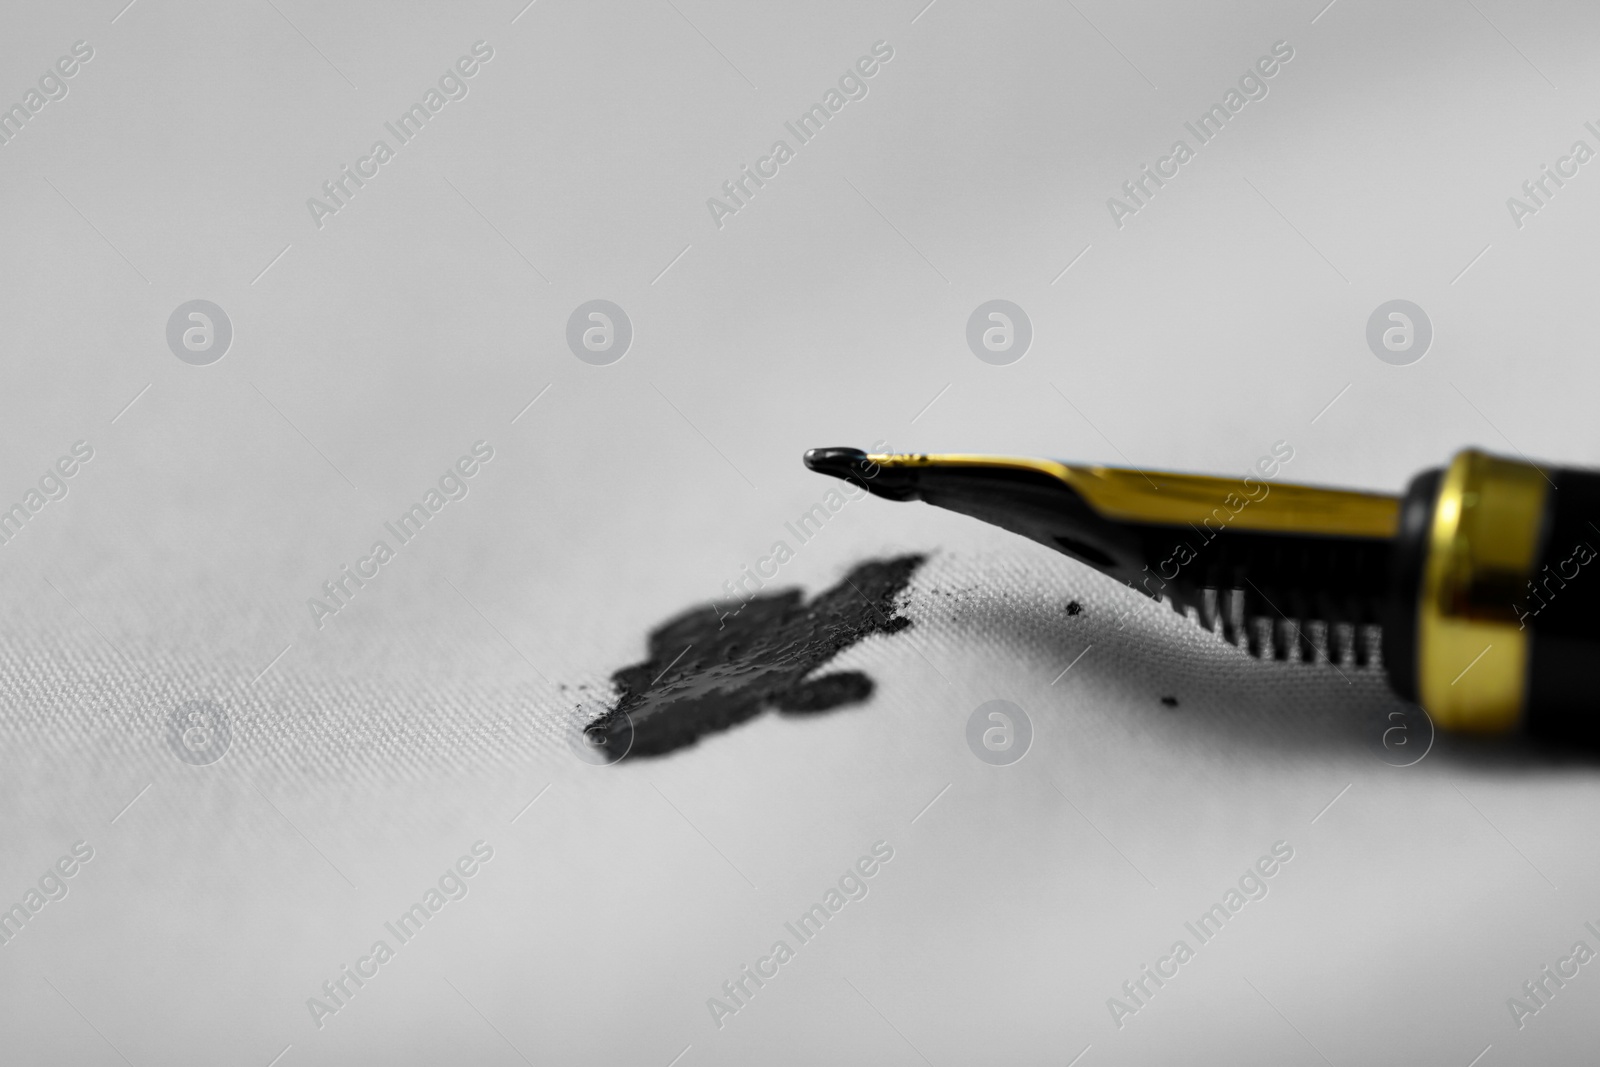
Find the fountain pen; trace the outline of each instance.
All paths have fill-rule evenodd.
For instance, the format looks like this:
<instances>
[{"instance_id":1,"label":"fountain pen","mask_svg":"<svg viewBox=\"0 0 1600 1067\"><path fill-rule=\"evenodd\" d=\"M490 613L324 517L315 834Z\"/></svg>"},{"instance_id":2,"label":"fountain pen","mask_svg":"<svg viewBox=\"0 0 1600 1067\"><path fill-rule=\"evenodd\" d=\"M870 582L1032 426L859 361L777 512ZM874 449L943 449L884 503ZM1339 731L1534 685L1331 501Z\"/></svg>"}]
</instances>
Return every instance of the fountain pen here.
<instances>
[{"instance_id":1,"label":"fountain pen","mask_svg":"<svg viewBox=\"0 0 1600 1067\"><path fill-rule=\"evenodd\" d=\"M1396 695L1422 706L1444 730L1527 734L1600 744L1600 614L1596 611L1595 547L1600 541L1600 472L1539 466L1470 449L1412 479L1401 496L1273 482L1270 477L1227 478L1064 463L1052 460L960 454L869 454L852 448L819 448L804 453L808 469L851 481L886 500L918 500L974 517L1036 540L1158 600L1257 658L1382 670Z\"/></svg>"}]
</instances>

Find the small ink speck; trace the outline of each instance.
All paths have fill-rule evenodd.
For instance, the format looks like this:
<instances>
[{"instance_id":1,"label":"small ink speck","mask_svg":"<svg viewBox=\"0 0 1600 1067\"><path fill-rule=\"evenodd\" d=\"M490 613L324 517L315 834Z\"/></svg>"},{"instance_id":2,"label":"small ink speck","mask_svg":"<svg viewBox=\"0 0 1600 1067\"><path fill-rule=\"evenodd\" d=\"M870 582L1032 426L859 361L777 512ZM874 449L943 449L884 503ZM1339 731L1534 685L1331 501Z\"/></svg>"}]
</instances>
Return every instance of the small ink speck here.
<instances>
[{"instance_id":1,"label":"small ink speck","mask_svg":"<svg viewBox=\"0 0 1600 1067\"><path fill-rule=\"evenodd\" d=\"M1069 616L1075 616L1080 615L1083 611L1082 605L1075 600L1069 603L1066 610Z\"/></svg>"},{"instance_id":2,"label":"small ink speck","mask_svg":"<svg viewBox=\"0 0 1600 1067\"><path fill-rule=\"evenodd\" d=\"M1179 702L1175 697L1169 696L1164 696L1160 698L1162 704L1169 708L1173 708L1177 707Z\"/></svg>"}]
</instances>

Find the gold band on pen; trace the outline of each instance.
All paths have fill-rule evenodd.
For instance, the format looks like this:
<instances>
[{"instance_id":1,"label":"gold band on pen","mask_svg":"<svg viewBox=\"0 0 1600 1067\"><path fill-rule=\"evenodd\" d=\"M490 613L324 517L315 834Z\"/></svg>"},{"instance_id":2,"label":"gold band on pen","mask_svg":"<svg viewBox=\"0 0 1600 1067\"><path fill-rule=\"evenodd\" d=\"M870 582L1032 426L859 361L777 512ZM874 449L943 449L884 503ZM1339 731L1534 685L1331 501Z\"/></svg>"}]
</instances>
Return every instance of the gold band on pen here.
<instances>
[{"instance_id":1,"label":"gold band on pen","mask_svg":"<svg viewBox=\"0 0 1600 1067\"><path fill-rule=\"evenodd\" d=\"M1513 605L1533 576L1548 485L1542 472L1532 465L1468 450L1459 453L1443 475L1429 533L1418 609L1417 676L1419 701L1442 728L1486 733L1507 731L1517 726L1524 709L1529 635L1520 628Z\"/></svg>"}]
</instances>

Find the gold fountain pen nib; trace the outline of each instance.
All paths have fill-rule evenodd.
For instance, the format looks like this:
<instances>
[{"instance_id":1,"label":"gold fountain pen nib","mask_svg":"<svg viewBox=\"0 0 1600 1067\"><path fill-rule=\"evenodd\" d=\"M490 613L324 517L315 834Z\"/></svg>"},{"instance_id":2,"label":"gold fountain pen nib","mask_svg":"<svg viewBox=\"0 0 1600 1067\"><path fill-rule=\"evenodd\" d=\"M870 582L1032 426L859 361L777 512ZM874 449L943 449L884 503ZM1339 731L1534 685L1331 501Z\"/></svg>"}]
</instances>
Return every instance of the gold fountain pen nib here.
<instances>
[{"instance_id":1,"label":"gold fountain pen nib","mask_svg":"<svg viewBox=\"0 0 1600 1067\"><path fill-rule=\"evenodd\" d=\"M1285 456L1269 457L1251 474L1237 479L1062 463L1043 459L957 454L869 454L850 448L822 448L805 453L808 468L857 483L875 495L896 500L919 500L981 519L1043 543L1188 614L1192 608L1201 624L1254 654L1286 659L1369 662L1378 645L1389 579L1391 545L1400 521L1399 497L1279 483L1273 480Z\"/></svg>"}]
</instances>

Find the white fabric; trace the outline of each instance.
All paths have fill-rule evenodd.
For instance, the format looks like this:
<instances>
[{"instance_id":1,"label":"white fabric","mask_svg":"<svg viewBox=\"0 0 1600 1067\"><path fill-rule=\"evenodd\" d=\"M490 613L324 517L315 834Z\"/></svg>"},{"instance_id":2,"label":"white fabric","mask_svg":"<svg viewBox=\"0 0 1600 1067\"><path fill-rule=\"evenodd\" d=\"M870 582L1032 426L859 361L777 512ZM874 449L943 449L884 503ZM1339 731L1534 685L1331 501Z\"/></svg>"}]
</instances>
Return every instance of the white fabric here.
<instances>
[{"instance_id":1,"label":"white fabric","mask_svg":"<svg viewBox=\"0 0 1600 1067\"><path fill-rule=\"evenodd\" d=\"M1392 490L1465 444L1596 465L1587 332L1597 203L1586 168L1517 227L1505 202L1580 137L1596 16L1563 8L1042 4L754 8L723 4L244 7L146 0L122 11L41 5L0 33L0 105L19 99L80 38L95 54L0 152L6 386L0 407L0 506L19 500L80 439L95 454L0 552L0 904L20 901L79 840L94 851L0 951L7 1063L544 1063L1069 1063L1450 1063L1585 1063L1600 982L1587 965L1519 1030L1506 1001L1585 939L1596 797L1592 766L1442 738L1415 767L1389 766L1372 749L1398 708L1377 676L1254 662L1162 609L1116 622L1135 596L1043 548L920 505L851 501L785 563L774 585L823 590L863 558L929 551L906 599L912 629L869 639L834 661L875 678L871 703L808 719L768 714L668 758L597 769L572 758L564 738L610 700L609 673L640 658L651 627L722 592L828 490L798 459L819 444L1004 452L1232 474L1287 440L1290 479ZM1295 58L1120 229L1106 202L1281 39ZM880 39L894 57L720 229L707 205ZM1294 858L1119 1029L1108 1005L1280 840ZM894 857L736 1013L717 1020L708 1003L881 840ZM481 440L495 456L320 629L308 605ZM331 217L306 206L480 39L495 55ZM1411 367L1379 362L1363 336L1372 309L1403 296L1432 316L1433 349ZM966 748L967 717L993 698L1025 708L1036 737L1021 763L991 767ZM974 307L1001 297L1027 310L1033 346L1010 367L980 362L963 333ZM568 315L594 298L625 307L635 335L622 361L594 367L567 349ZM175 307L200 297L227 310L234 340L210 367L176 359L163 332ZM225 708L233 740L219 763L182 763L166 741L170 716L193 700ZM411 942L385 931L481 841L494 850ZM320 1028L307 1002L382 939L395 953Z\"/></svg>"}]
</instances>

